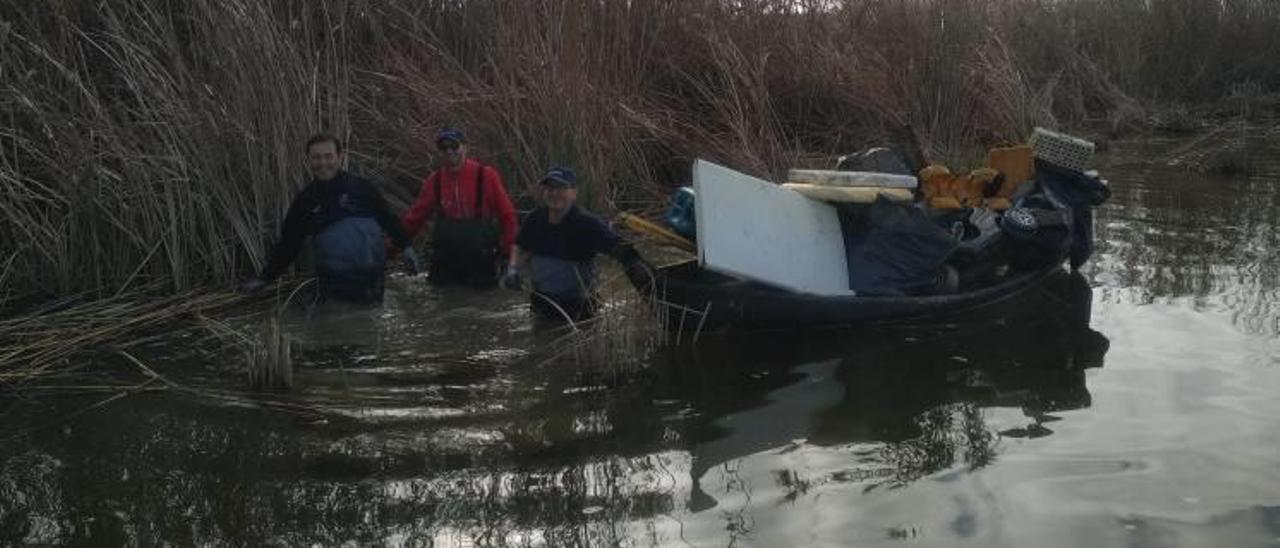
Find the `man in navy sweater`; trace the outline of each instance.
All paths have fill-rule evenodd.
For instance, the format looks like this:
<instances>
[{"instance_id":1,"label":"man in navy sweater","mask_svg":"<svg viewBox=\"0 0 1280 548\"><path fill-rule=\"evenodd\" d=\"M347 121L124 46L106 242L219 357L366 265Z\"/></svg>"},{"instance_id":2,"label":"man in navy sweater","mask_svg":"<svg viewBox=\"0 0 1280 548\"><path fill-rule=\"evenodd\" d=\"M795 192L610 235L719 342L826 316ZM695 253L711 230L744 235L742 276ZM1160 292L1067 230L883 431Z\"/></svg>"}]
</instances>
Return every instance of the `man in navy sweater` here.
<instances>
[{"instance_id":1,"label":"man in navy sweater","mask_svg":"<svg viewBox=\"0 0 1280 548\"><path fill-rule=\"evenodd\" d=\"M532 287L531 306L535 314L541 318L580 320L593 316L597 304L595 289L597 275L594 259L600 254L608 254L619 260L627 270L628 276L645 275L641 260L631 245L625 242L600 218L576 206L577 180L573 170L563 167L553 167L538 185L545 205L532 211L521 225L516 241L515 252L501 283L505 287L517 290L522 284L521 273L527 271Z\"/></svg>"}]
</instances>

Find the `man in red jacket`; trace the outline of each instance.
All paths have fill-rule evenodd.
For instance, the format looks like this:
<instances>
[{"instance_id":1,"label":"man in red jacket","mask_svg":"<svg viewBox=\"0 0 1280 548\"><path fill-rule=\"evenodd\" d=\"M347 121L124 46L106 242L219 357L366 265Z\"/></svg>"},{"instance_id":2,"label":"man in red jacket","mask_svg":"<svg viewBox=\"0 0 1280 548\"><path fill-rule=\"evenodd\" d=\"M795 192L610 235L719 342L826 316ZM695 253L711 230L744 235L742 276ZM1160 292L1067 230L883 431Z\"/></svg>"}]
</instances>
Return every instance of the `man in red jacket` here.
<instances>
[{"instance_id":1,"label":"man in red jacket","mask_svg":"<svg viewBox=\"0 0 1280 548\"><path fill-rule=\"evenodd\" d=\"M433 219L432 237L433 251L429 268L430 281L436 284L461 284L479 288L494 287L497 282L498 266L511 254L517 227L516 214L498 170L467 157L467 147L463 132L447 127L437 134L436 145L441 154L441 167L424 179L418 197L402 219L410 239L414 237L427 219Z\"/></svg>"}]
</instances>

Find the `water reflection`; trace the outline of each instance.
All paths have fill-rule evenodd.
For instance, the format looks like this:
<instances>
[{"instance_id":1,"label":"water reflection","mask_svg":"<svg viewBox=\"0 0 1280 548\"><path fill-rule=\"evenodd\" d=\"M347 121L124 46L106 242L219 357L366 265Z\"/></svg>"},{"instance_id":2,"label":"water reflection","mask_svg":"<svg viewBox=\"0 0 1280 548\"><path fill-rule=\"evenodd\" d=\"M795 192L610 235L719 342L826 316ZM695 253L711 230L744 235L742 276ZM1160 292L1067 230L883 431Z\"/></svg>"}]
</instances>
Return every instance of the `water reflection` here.
<instances>
[{"instance_id":1,"label":"water reflection","mask_svg":"<svg viewBox=\"0 0 1280 548\"><path fill-rule=\"evenodd\" d=\"M1252 138L1248 148L1257 174L1244 178L1216 178L1190 173L1178 167L1166 166L1160 159L1181 143L1157 141L1121 143L1105 170L1115 183L1113 199L1102 206L1097 227L1097 252L1089 273L1102 288L1099 296L1105 302L1182 304L1197 310L1230 314L1235 325L1252 334L1280 335L1280 289L1274 282L1280 278L1280 256L1272 251L1280 246L1275 214L1280 207L1280 166L1273 131ZM1143 161L1124 163L1133 157Z\"/></svg>"},{"instance_id":2,"label":"water reflection","mask_svg":"<svg viewBox=\"0 0 1280 548\"><path fill-rule=\"evenodd\" d=\"M1091 399L1085 384L1085 369L1100 367L1110 341L1089 327L1091 290L1082 276L1063 274L1013 308L1034 311L1028 316L973 319L942 328L898 328L833 336L826 340L807 338L761 345L732 340L700 346L701 363L719 362L736 369L757 370L751 377L772 378L779 382L756 401L734 398L731 407L702 427L701 441L692 449L694 484L688 508L696 512L716 506L699 481L710 470L738 458L763 451L805 444L824 446L870 445L855 452L867 465L840 470L829 481L856 481L866 489L897 487L959 464L973 470L993 463L999 439L1003 437L1040 437L1053 433L1048 424L1060 419L1054 413L1088 407ZM1018 408L1025 416L1025 423L994 431L984 424L984 407ZM705 366L697 371L702 378L720 382L729 372L706 373ZM808 363L789 368L797 360Z\"/></svg>"},{"instance_id":3,"label":"water reflection","mask_svg":"<svg viewBox=\"0 0 1280 548\"><path fill-rule=\"evenodd\" d=\"M980 468L998 459L1000 437L1047 435L1058 411L1088 406L1083 369L1100 365L1106 339L1087 327L1088 285L1065 276L1034 298L1050 305L1023 321L976 319L951 326L759 341L721 340L669 351L647 370L619 382L616 372L558 366L550 370L529 370L517 353L502 359L401 354L395 329L375 326L373 342L332 341L309 350L299 398L334 404L323 418L153 396L130 398L57 428L41 430L0 454L0 538L9 541L110 544L229 542L251 544L501 544L564 545L665 544L680 539L679 524L709 511L737 508L738 518L724 518L735 536L753 529L735 498L761 486L732 472L741 460L825 447L843 457L816 479L782 465L771 475L781 501L799 499L823 484L847 484L870 490L893 488L955 467ZM1020 408L1027 419L1001 433L985 423L984 408ZM367 351L358 344L381 344L379 359L351 360ZM453 317L446 325L467 329L465 317Z\"/></svg>"}]
</instances>

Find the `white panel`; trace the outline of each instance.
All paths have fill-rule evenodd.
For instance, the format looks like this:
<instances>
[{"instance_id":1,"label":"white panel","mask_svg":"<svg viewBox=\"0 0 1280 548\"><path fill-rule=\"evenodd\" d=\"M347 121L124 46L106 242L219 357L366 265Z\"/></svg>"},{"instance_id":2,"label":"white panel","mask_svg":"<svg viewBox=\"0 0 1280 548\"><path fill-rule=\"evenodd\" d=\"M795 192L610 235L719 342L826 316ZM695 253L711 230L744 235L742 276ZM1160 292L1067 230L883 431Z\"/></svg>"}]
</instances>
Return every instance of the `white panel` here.
<instances>
[{"instance_id":1,"label":"white panel","mask_svg":"<svg viewBox=\"0 0 1280 548\"><path fill-rule=\"evenodd\" d=\"M824 295L850 295L845 247L835 208L768 182L698 159L693 170L699 262L705 268L802 292Z\"/></svg>"}]
</instances>

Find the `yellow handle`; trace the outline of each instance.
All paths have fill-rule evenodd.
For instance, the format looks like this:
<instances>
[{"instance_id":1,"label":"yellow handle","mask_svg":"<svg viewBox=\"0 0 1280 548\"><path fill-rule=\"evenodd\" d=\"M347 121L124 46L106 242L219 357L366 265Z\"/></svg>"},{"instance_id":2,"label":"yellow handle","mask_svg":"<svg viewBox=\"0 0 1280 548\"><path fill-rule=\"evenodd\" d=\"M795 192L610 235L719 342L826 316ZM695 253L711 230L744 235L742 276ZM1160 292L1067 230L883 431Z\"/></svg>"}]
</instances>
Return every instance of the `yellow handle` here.
<instances>
[{"instance_id":1,"label":"yellow handle","mask_svg":"<svg viewBox=\"0 0 1280 548\"><path fill-rule=\"evenodd\" d=\"M620 213L619 217L623 224L631 229L657 239L661 243L672 246L691 252L696 252L696 245L691 241L664 227L629 213Z\"/></svg>"}]
</instances>

